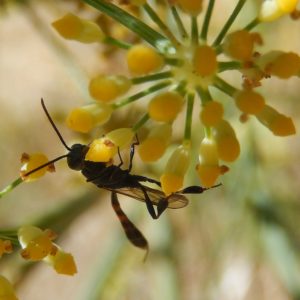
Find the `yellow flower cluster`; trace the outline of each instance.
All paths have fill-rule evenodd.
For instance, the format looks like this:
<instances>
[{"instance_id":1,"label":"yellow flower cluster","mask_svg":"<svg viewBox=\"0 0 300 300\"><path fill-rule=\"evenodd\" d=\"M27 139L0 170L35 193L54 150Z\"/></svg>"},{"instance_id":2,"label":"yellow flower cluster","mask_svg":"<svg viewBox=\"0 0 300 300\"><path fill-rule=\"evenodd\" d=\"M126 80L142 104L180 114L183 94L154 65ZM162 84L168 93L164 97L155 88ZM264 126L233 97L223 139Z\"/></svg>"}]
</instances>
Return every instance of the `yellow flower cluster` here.
<instances>
[{"instance_id":1,"label":"yellow flower cluster","mask_svg":"<svg viewBox=\"0 0 300 300\"><path fill-rule=\"evenodd\" d=\"M114 12L113 18L141 36L146 42L129 45L110 36L104 37L101 29L97 24L69 14L54 22L53 26L62 37L83 42L113 42L125 51L124 58L128 67L128 76L121 75L99 74L90 80L88 90L95 102L72 110L67 118L67 125L78 132L89 132L95 127L108 122L112 114L117 110L147 96L149 100L145 114L130 128L121 128L93 141L86 156L87 160L111 163L119 148L127 146L145 123L150 124L148 133L141 142L138 151L143 162L152 162L162 158L172 139L172 124L183 110L186 114L182 142L170 157L163 173L160 178L163 191L168 195L182 188L186 171L189 166L192 143L193 111L196 97L201 100L196 105L200 107L199 119L203 126L204 137L199 148L199 162L195 168L201 183L205 187L213 186L221 175L230 169L221 162L230 163L239 158L240 148L237 136L232 126L224 116L225 107L212 95L210 87L214 87L231 96L235 105L241 112L241 121L253 116L276 136L288 136L296 133L292 119L278 112L267 103L267 99L255 89L265 80L273 76L284 79L300 75L300 56L296 53L273 50L267 53L259 53L258 46L262 44L263 38L252 30L259 22L272 21L281 16L295 11L298 1L279 0L263 1L254 21L244 28L228 33L230 26L242 8L244 1L238 1L238 5L222 30L213 43L207 43L207 33L213 4L207 7L203 27L199 30L197 16L206 9L202 0L169 0L166 8L176 27L169 26L146 0L141 1L133 0L129 3L135 5L147 15L156 25L155 29L145 23L130 16L120 8L111 3L100 1L95 7L106 12ZM243 76L243 85L239 88L233 87L220 77L222 71L236 70ZM155 84L135 94L127 95L134 86L151 82ZM181 17L184 13L190 19L191 29L189 34ZM136 28L129 22L136 22ZM153 36L160 37L153 41ZM128 22L123 21L123 16Z\"/></svg>"},{"instance_id":2,"label":"yellow flower cluster","mask_svg":"<svg viewBox=\"0 0 300 300\"><path fill-rule=\"evenodd\" d=\"M72 255L61 250L57 245L51 241L56 238L55 233L50 230L42 231L39 227L29 226L24 226L19 229L18 234L19 241L22 248L21 255L24 259L34 261L38 261L42 260L46 262L54 268L57 273L67 275L73 275L78 272Z\"/></svg>"},{"instance_id":3,"label":"yellow flower cluster","mask_svg":"<svg viewBox=\"0 0 300 300\"><path fill-rule=\"evenodd\" d=\"M56 234L52 231L48 229L44 230L44 231L37 227L28 225L20 227L17 233L10 233L10 238L15 239L16 236L22 249L20 253L21 257L26 260L35 261L44 261L54 268L55 271L59 274L68 275L72 276L77 273L77 268L72 255L65 252L57 245L52 242L56 237ZM0 275L0 300L18 300L14 290L13 286L4 276ZM11 253L13 249L11 240L5 239L0 239L0 258L5 253Z\"/></svg>"}]
</instances>

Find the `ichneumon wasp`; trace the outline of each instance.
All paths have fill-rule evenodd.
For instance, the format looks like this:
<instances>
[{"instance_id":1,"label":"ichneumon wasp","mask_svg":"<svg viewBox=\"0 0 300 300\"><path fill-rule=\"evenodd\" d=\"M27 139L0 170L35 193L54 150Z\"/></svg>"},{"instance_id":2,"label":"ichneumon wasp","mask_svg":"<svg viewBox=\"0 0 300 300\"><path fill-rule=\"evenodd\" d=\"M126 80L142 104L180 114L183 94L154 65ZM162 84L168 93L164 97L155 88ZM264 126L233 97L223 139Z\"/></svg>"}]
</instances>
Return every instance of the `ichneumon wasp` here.
<instances>
[{"instance_id":1,"label":"ichneumon wasp","mask_svg":"<svg viewBox=\"0 0 300 300\"><path fill-rule=\"evenodd\" d=\"M132 244L137 247L148 250L148 243L144 236L128 218L121 208L118 199L117 194L121 194L136 199L145 203L148 211L153 219L157 219L163 213L166 208L180 208L184 207L188 204L188 200L183 194L199 194L208 189L200 186L190 186L168 196L167 196L160 190L149 187L141 183L146 182L155 184L159 189L161 186L160 182L144 176L131 174L132 164L135 151L135 146L139 145L138 140L130 146L130 154L129 165L127 169L122 169L123 161L119 151L118 152L120 161L119 165L108 165L103 162L96 162L85 160L85 156L90 146L77 143L69 147L66 143L51 117L44 103L43 99L41 99L42 107L49 121L59 138L61 142L68 151L68 153L58 157L22 175L25 177L63 158L67 158L67 163L70 169L80 171L85 177L87 181L92 183L99 187L111 192L111 203L114 210L121 223L127 237ZM212 187L213 188L219 186L220 184Z\"/></svg>"}]
</instances>

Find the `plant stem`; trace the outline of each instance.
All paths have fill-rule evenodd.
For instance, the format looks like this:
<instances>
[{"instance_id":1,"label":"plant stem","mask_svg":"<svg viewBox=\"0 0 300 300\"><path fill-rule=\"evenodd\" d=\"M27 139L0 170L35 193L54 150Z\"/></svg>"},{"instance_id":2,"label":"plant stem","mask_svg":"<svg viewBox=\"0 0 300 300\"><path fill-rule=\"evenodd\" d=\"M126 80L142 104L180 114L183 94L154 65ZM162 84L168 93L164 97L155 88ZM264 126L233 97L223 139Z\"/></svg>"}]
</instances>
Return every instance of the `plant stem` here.
<instances>
[{"instance_id":1,"label":"plant stem","mask_svg":"<svg viewBox=\"0 0 300 300\"><path fill-rule=\"evenodd\" d=\"M121 41L112 37L108 36L103 40L104 43L115 46L119 47L119 48L128 50L129 49L133 46L132 45L123 41Z\"/></svg>"},{"instance_id":2,"label":"plant stem","mask_svg":"<svg viewBox=\"0 0 300 300\"><path fill-rule=\"evenodd\" d=\"M162 31L170 40L174 45L178 45L179 43L173 34L168 27L160 18L157 14L148 3L147 3L143 5L143 7L148 15L152 20Z\"/></svg>"},{"instance_id":3,"label":"plant stem","mask_svg":"<svg viewBox=\"0 0 300 300\"><path fill-rule=\"evenodd\" d=\"M144 114L142 118L132 127L132 129L134 132L138 132L136 131L143 126L149 119L149 114L147 113L145 114Z\"/></svg>"},{"instance_id":4,"label":"plant stem","mask_svg":"<svg viewBox=\"0 0 300 300\"><path fill-rule=\"evenodd\" d=\"M214 8L215 0L210 0L206 12L202 27L201 34L200 36L202 40L206 41L207 39L208 30L210 22L213 9Z\"/></svg>"},{"instance_id":5,"label":"plant stem","mask_svg":"<svg viewBox=\"0 0 300 300\"><path fill-rule=\"evenodd\" d=\"M186 30L175 6L173 4L171 7L171 11L174 19L177 25L179 31L182 38L184 39L188 38L188 35Z\"/></svg>"},{"instance_id":6,"label":"plant stem","mask_svg":"<svg viewBox=\"0 0 300 300\"><path fill-rule=\"evenodd\" d=\"M184 140L186 141L190 141L191 137L192 118L193 110L194 98L195 94L193 93L189 93L191 94L188 94L187 102L187 106L185 123Z\"/></svg>"},{"instance_id":7,"label":"plant stem","mask_svg":"<svg viewBox=\"0 0 300 300\"><path fill-rule=\"evenodd\" d=\"M135 84L139 84L151 81L154 81L169 78L173 76L172 72L168 71L164 71L166 72L157 73L140 77L136 77L131 79L132 83Z\"/></svg>"},{"instance_id":8,"label":"plant stem","mask_svg":"<svg viewBox=\"0 0 300 300\"><path fill-rule=\"evenodd\" d=\"M23 178L19 177L1 191L0 192L0 198L1 198L12 190L24 181L21 179Z\"/></svg>"},{"instance_id":9,"label":"plant stem","mask_svg":"<svg viewBox=\"0 0 300 300\"><path fill-rule=\"evenodd\" d=\"M219 62L218 65L218 71L219 73L222 72L230 70L239 70L243 67L242 66L241 62L235 61L231 61L227 62Z\"/></svg>"},{"instance_id":10,"label":"plant stem","mask_svg":"<svg viewBox=\"0 0 300 300\"><path fill-rule=\"evenodd\" d=\"M234 87L232 86L228 83L219 77L216 77L215 79L214 86L216 87L231 97L235 96L234 95L238 90Z\"/></svg>"},{"instance_id":11,"label":"plant stem","mask_svg":"<svg viewBox=\"0 0 300 300\"><path fill-rule=\"evenodd\" d=\"M215 40L213 44L214 47L217 47L222 41L224 37L227 33L233 23L238 15L243 6L247 0L239 0L235 8L230 16L219 34Z\"/></svg>"},{"instance_id":12,"label":"plant stem","mask_svg":"<svg viewBox=\"0 0 300 300\"><path fill-rule=\"evenodd\" d=\"M199 36L198 27L197 16L192 16L191 19L191 41L192 45L198 45L199 40L198 37Z\"/></svg>"},{"instance_id":13,"label":"plant stem","mask_svg":"<svg viewBox=\"0 0 300 300\"><path fill-rule=\"evenodd\" d=\"M249 24L244 27L245 30L249 31L251 30L259 24L260 22L258 18L256 18L252 20Z\"/></svg>"},{"instance_id":14,"label":"plant stem","mask_svg":"<svg viewBox=\"0 0 300 300\"><path fill-rule=\"evenodd\" d=\"M161 83L160 83L149 88L143 91L133 95L129 97L124 99L117 103L115 103L112 105L113 109L116 109L124 106L137 100L138 100L143 97L162 89L171 84L171 81L165 81Z\"/></svg>"}]
</instances>

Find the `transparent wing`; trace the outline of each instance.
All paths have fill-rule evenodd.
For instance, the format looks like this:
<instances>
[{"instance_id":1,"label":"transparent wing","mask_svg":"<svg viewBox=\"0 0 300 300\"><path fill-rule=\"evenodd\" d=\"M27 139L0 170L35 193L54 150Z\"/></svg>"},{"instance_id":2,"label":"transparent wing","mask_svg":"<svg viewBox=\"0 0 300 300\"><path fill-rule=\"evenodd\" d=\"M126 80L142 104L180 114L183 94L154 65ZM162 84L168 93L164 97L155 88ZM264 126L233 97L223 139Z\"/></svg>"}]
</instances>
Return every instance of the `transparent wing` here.
<instances>
[{"instance_id":1,"label":"transparent wing","mask_svg":"<svg viewBox=\"0 0 300 300\"><path fill-rule=\"evenodd\" d=\"M165 195L162 191L158 190L146 186L142 186L146 191L152 203L155 205L162 199L166 199L167 198L168 202L168 208L173 208L173 209L185 207L188 203L188 199L183 195L178 193L175 193L167 197ZM145 196L142 190L143 189L138 188L124 187L125 188L114 189L106 188L106 189L135 199L140 201L145 202Z\"/></svg>"}]
</instances>

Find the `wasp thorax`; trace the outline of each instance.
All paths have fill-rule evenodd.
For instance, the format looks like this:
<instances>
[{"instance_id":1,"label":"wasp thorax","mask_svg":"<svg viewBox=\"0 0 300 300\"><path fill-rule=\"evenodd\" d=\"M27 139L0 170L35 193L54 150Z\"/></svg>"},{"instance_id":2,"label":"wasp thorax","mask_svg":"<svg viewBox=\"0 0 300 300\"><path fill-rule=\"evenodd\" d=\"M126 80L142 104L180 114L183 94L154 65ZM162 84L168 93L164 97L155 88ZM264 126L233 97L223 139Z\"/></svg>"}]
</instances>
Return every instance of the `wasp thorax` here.
<instances>
[{"instance_id":1,"label":"wasp thorax","mask_svg":"<svg viewBox=\"0 0 300 300\"><path fill-rule=\"evenodd\" d=\"M81 170L83 167L85 156L89 148L88 146L80 144L73 144L67 158L68 167L74 170Z\"/></svg>"}]
</instances>

